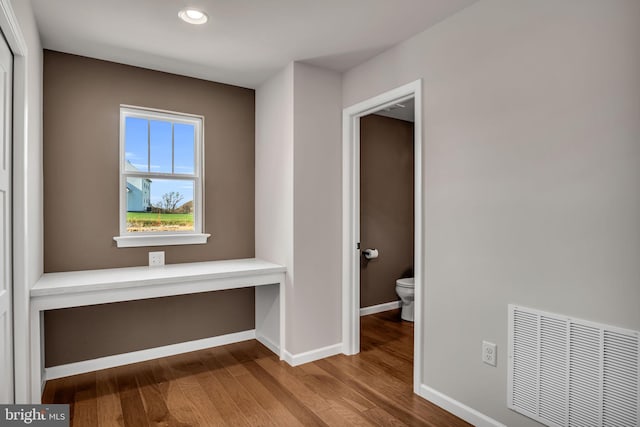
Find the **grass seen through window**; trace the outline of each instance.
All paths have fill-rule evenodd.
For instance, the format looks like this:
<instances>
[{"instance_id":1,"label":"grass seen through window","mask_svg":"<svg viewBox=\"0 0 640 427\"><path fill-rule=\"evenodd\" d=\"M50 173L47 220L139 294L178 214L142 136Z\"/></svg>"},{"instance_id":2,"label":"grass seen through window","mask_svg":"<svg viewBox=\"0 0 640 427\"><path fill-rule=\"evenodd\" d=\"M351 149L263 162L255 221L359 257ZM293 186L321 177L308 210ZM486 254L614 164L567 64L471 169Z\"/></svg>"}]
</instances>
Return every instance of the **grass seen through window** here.
<instances>
[{"instance_id":1,"label":"grass seen through window","mask_svg":"<svg viewBox=\"0 0 640 427\"><path fill-rule=\"evenodd\" d=\"M179 231L192 231L194 228L194 220L193 213L171 213L149 212L127 212L127 232L156 232Z\"/></svg>"}]
</instances>

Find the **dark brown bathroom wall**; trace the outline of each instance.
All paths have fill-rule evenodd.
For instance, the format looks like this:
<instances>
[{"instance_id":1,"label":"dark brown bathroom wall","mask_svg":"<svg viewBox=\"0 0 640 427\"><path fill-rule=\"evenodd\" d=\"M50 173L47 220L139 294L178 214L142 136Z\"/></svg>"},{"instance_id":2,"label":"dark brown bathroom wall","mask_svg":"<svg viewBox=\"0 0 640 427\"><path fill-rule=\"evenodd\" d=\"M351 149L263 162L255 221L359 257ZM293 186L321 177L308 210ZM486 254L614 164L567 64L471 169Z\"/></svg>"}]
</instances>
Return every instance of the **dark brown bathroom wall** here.
<instances>
[{"instance_id":1,"label":"dark brown bathroom wall","mask_svg":"<svg viewBox=\"0 0 640 427\"><path fill-rule=\"evenodd\" d=\"M413 123L376 115L369 115L361 119L361 192L360 196L361 208L361 249L374 248L379 250L379 258L367 261L361 256L361 308L399 300L395 291L395 282L400 277L413 277L414 213L414 164Z\"/></svg>"},{"instance_id":2,"label":"dark brown bathroom wall","mask_svg":"<svg viewBox=\"0 0 640 427\"><path fill-rule=\"evenodd\" d=\"M148 265L148 251L165 251L166 264L254 257L254 136L255 94L253 90L58 52L44 51L43 138L44 196L44 272L55 272ZM207 244L159 247L117 248L112 237L119 235L119 168L119 107L125 104L201 115L205 117L205 232L212 234ZM215 307L238 307L231 317L212 315L215 310L200 302L201 295L184 296L184 302L177 306L173 297L134 303L113 304L116 308L91 307L47 314L46 361L62 359L54 355L61 353L55 338L66 334L74 339L62 348L68 361L86 357L88 345L104 348L94 342L102 336L113 336L108 347L118 350L158 346L253 328L254 315L252 290L213 294L206 298L216 301ZM113 335L117 317L136 320L136 324L151 328L144 339L131 328L121 328ZM163 334L166 326L154 316L164 311L177 313L172 317L174 334ZM105 351L92 351L91 358L106 355ZM194 322L209 326L194 328Z\"/></svg>"}]
</instances>

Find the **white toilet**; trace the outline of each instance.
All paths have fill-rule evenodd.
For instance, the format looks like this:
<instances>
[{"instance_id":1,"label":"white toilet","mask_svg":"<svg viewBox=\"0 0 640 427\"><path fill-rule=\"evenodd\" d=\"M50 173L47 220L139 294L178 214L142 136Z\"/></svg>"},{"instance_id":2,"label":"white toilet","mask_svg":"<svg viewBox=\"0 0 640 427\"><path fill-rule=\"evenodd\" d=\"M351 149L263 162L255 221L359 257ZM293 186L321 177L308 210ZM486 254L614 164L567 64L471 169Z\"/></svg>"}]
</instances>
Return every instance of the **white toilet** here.
<instances>
[{"instance_id":1,"label":"white toilet","mask_svg":"<svg viewBox=\"0 0 640 427\"><path fill-rule=\"evenodd\" d=\"M400 298L402 303L401 318L406 321L414 322L414 278L401 278L396 281L396 292Z\"/></svg>"}]
</instances>

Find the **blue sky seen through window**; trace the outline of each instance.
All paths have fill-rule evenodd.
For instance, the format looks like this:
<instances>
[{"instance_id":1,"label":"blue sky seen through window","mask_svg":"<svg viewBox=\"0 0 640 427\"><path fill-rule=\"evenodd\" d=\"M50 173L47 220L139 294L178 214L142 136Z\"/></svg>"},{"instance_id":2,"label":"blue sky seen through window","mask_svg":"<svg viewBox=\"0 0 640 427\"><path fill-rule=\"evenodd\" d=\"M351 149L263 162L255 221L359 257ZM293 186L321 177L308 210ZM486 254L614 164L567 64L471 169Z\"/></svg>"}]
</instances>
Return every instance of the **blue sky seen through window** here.
<instances>
[{"instance_id":1,"label":"blue sky seen through window","mask_svg":"<svg viewBox=\"0 0 640 427\"><path fill-rule=\"evenodd\" d=\"M150 123L150 171L160 173L172 173L172 134L171 123L162 121L151 120Z\"/></svg>"},{"instance_id":2,"label":"blue sky seen through window","mask_svg":"<svg viewBox=\"0 0 640 427\"><path fill-rule=\"evenodd\" d=\"M125 159L133 165L137 171L148 171L148 120L131 117L127 117L125 125Z\"/></svg>"},{"instance_id":3,"label":"blue sky seen through window","mask_svg":"<svg viewBox=\"0 0 640 427\"><path fill-rule=\"evenodd\" d=\"M194 150L195 146L195 129L193 125L183 124L174 124L174 143L175 147L174 158L174 173L179 174L195 174L194 166L195 156Z\"/></svg>"},{"instance_id":4,"label":"blue sky seen through window","mask_svg":"<svg viewBox=\"0 0 640 427\"><path fill-rule=\"evenodd\" d=\"M195 174L195 128L192 124L173 123L173 141L174 149L172 157L172 123L167 121L151 120L133 117L127 117L125 121L125 151L126 169L154 173ZM181 204L192 201L194 196L194 182L190 180L152 179L150 186L150 197L152 205L157 205L161 202L163 194L176 191L185 197ZM133 167L129 167L129 162Z\"/></svg>"}]
</instances>

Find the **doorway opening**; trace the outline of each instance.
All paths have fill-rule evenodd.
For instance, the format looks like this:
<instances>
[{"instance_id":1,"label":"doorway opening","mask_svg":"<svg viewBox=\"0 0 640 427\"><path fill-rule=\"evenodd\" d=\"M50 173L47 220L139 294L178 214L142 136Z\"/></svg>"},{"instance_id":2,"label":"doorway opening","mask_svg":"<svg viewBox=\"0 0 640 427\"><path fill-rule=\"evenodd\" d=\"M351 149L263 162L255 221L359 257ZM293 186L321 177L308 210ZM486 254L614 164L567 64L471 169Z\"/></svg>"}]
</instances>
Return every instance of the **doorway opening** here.
<instances>
[{"instance_id":1,"label":"doorway opening","mask_svg":"<svg viewBox=\"0 0 640 427\"><path fill-rule=\"evenodd\" d=\"M403 379L412 377L413 365L414 231L414 105L412 98L360 118L360 243L361 247L360 268L360 352L368 357L379 357L396 370L392 375Z\"/></svg>"},{"instance_id":2,"label":"doorway opening","mask_svg":"<svg viewBox=\"0 0 640 427\"><path fill-rule=\"evenodd\" d=\"M361 153L360 149L361 131L361 119L373 113L391 109L398 104L403 105L413 100L414 110L413 141L414 172L413 177L413 272L414 282L413 391L418 393L422 379L422 347L424 278L423 274L424 254L424 224L423 209L424 203L423 176L422 117L422 87L420 79L354 105L345 109L343 113L343 297L343 353L349 355L358 353L360 349L360 270L364 249L373 249L361 247L361 205L360 198L361 184L360 169Z\"/></svg>"}]
</instances>

